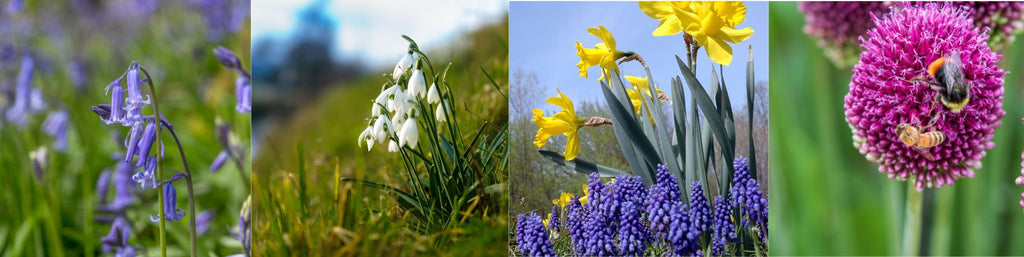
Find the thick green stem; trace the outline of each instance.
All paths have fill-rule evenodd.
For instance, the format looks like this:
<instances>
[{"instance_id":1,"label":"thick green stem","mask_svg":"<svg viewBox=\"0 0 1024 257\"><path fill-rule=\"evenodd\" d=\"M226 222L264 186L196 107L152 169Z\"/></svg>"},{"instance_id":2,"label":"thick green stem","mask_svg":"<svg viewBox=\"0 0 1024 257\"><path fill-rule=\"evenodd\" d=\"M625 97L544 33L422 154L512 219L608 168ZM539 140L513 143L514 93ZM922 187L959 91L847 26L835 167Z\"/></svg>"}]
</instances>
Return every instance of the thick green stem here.
<instances>
[{"instance_id":1,"label":"thick green stem","mask_svg":"<svg viewBox=\"0 0 1024 257\"><path fill-rule=\"evenodd\" d=\"M907 190L905 208L903 239L903 248L902 255L907 256L915 256L919 255L921 238L922 220L923 192L917 190L915 184L909 181L907 183Z\"/></svg>"}]
</instances>

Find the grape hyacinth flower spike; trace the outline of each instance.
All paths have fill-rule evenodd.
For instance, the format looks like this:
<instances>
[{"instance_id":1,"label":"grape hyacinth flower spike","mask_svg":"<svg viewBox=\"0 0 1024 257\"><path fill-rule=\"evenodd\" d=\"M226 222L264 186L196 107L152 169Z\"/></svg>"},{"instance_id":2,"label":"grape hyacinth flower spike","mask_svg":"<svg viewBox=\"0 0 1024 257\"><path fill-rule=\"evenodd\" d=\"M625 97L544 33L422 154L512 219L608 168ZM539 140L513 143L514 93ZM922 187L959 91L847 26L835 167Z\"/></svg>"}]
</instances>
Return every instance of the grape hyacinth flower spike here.
<instances>
[{"instance_id":1,"label":"grape hyacinth flower spike","mask_svg":"<svg viewBox=\"0 0 1024 257\"><path fill-rule=\"evenodd\" d=\"M922 6L907 5L894 7L887 15L873 17L875 27L869 30L861 40L864 51L854 69L844 106L846 119L852 130L854 145L870 161L879 164L879 171L887 174L889 178L901 180L913 179L917 189L950 185L958 178L974 176L974 170L981 167L980 159L994 146L992 139L995 131L1001 124L1000 120L1006 113L1002 108L1004 70L996 65L1002 56L991 51L986 42L989 38L985 31L974 26L965 9L948 4L929 3ZM961 84L969 97L965 104L954 109L937 100L936 95L941 91L931 90L930 65L941 58L945 60L957 54L962 61L949 67L962 72L963 77L950 80ZM926 131L942 133L947 138L944 142L925 148L905 143L897 132L899 124L908 124Z\"/></svg>"},{"instance_id":2,"label":"grape hyacinth flower spike","mask_svg":"<svg viewBox=\"0 0 1024 257\"><path fill-rule=\"evenodd\" d=\"M702 233L708 231L712 228L712 219L711 210L706 197L703 192L702 186L700 181L695 181L691 186L691 196L689 206L690 207L689 216L691 222L695 229L697 229L698 233Z\"/></svg>"},{"instance_id":3,"label":"grape hyacinth flower spike","mask_svg":"<svg viewBox=\"0 0 1024 257\"><path fill-rule=\"evenodd\" d=\"M545 230L541 221L541 217L535 213L531 213L528 217L522 214L517 215L516 232L517 249L524 256L554 256L555 254L553 246L549 240L547 231Z\"/></svg>"}]
</instances>

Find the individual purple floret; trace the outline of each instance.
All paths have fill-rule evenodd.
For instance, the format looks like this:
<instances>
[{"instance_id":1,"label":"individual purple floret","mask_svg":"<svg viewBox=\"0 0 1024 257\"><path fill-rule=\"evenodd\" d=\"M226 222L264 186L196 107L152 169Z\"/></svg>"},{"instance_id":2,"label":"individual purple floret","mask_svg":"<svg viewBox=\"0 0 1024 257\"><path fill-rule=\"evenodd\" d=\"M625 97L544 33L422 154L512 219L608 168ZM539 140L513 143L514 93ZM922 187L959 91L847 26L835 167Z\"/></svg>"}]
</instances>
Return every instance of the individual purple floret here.
<instances>
[{"instance_id":1,"label":"individual purple floret","mask_svg":"<svg viewBox=\"0 0 1024 257\"><path fill-rule=\"evenodd\" d=\"M213 50L213 51L216 58L224 67L235 71L240 73L244 73L240 59L230 50L222 46L219 46Z\"/></svg>"},{"instance_id":2,"label":"individual purple floret","mask_svg":"<svg viewBox=\"0 0 1024 257\"><path fill-rule=\"evenodd\" d=\"M133 151L137 154L138 157L136 163L136 167L144 167L148 165L147 161L149 161L149 154L158 136L155 121L147 123L139 141L137 145L130 145L127 147L137 147L137 150Z\"/></svg>"},{"instance_id":3,"label":"individual purple floret","mask_svg":"<svg viewBox=\"0 0 1024 257\"><path fill-rule=\"evenodd\" d=\"M133 61L129 69L126 74L126 89L128 93L125 102L125 117L121 125L130 126L136 126L139 124L143 123L144 119L142 112L143 108L149 105L151 96L142 94L142 81L139 76L139 64Z\"/></svg>"},{"instance_id":4,"label":"individual purple floret","mask_svg":"<svg viewBox=\"0 0 1024 257\"><path fill-rule=\"evenodd\" d=\"M177 200L177 193L175 188L172 182L176 179L182 177L177 175L172 177L169 181L165 181L163 188L164 192L164 200L163 204L164 212L167 216L166 215L166 220L171 222L180 220L187 214L184 210L176 208ZM155 215L151 215L151 221L156 222L160 222L159 214Z\"/></svg>"},{"instance_id":5,"label":"individual purple floret","mask_svg":"<svg viewBox=\"0 0 1024 257\"><path fill-rule=\"evenodd\" d=\"M732 206L721 196L716 196L714 200L714 231L713 235L716 237L721 237L733 241L737 239L735 232L735 227L732 220Z\"/></svg>"},{"instance_id":6,"label":"individual purple floret","mask_svg":"<svg viewBox=\"0 0 1024 257\"><path fill-rule=\"evenodd\" d=\"M131 230L130 224L127 221L124 216L118 216L113 222L109 233L100 239L103 252L109 252L112 250L116 250L115 256L134 256L134 247L129 246L128 243ZM133 255L125 255L125 253L130 253Z\"/></svg>"},{"instance_id":7,"label":"individual purple floret","mask_svg":"<svg viewBox=\"0 0 1024 257\"><path fill-rule=\"evenodd\" d=\"M689 219L692 225L697 229L698 233L702 233L711 229L712 223L711 209L703 192L702 186L700 181L695 181L691 186L691 196L689 206Z\"/></svg>"},{"instance_id":8,"label":"individual purple floret","mask_svg":"<svg viewBox=\"0 0 1024 257\"><path fill-rule=\"evenodd\" d=\"M630 201L623 201L621 207L621 217L619 222L617 238L621 256L643 256L644 252L647 248L647 243L649 234L642 218L643 209L636 206L634 202Z\"/></svg>"},{"instance_id":9,"label":"individual purple floret","mask_svg":"<svg viewBox=\"0 0 1024 257\"><path fill-rule=\"evenodd\" d=\"M47 134L55 138L53 145L54 149L62 152L67 150L67 139L68 115L67 111L62 110L55 112L51 112L42 124L42 131Z\"/></svg>"},{"instance_id":10,"label":"individual purple floret","mask_svg":"<svg viewBox=\"0 0 1024 257\"><path fill-rule=\"evenodd\" d=\"M585 233L583 224L586 216L586 210L582 207L578 196L573 196L566 208L566 228L569 232L572 244L574 246L573 250L577 255L581 255L583 252L583 246L585 241L584 236Z\"/></svg>"},{"instance_id":11,"label":"individual purple floret","mask_svg":"<svg viewBox=\"0 0 1024 257\"><path fill-rule=\"evenodd\" d=\"M863 52L859 62L854 68L844 106L846 119L852 130L854 146L870 161L877 163L880 171L892 179L903 180L913 179L917 189L950 185L958 178L974 176L974 170L981 167L981 159L994 145L992 139L995 131L1001 124L1000 120L1006 113L1002 106L1004 91L1004 70L997 65L1002 56L990 50L986 43L987 35L972 24L966 9L948 4L929 3L922 6L900 6L887 14L873 19L876 26L862 37ZM958 54L961 60L955 67L963 73L963 82L968 88L969 98L961 108L950 108L936 100L937 91L930 89L929 82L914 80L923 76L929 80L929 66L934 60ZM904 123L929 131L939 131L948 139L935 146L923 149L903 143L896 131L899 125Z\"/></svg>"},{"instance_id":12,"label":"individual purple floret","mask_svg":"<svg viewBox=\"0 0 1024 257\"><path fill-rule=\"evenodd\" d=\"M548 224L548 228L552 230L557 231L559 230L559 217L558 206L552 206L551 216L549 221Z\"/></svg>"},{"instance_id":13,"label":"individual purple floret","mask_svg":"<svg viewBox=\"0 0 1024 257\"><path fill-rule=\"evenodd\" d=\"M204 235L209 230L211 222L214 217L214 211L207 210L199 213L196 217L196 233L199 235Z\"/></svg>"},{"instance_id":14,"label":"individual purple floret","mask_svg":"<svg viewBox=\"0 0 1024 257\"><path fill-rule=\"evenodd\" d=\"M115 194L113 201L108 204L102 204L97 206L97 210L115 214L122 213L126 207L135 203L136 199L135 195L137 186L135 182L132 178L132 173L134 166L130 163L118 160L118 163L112 172L111 177L113 183ZM101 203L105 203L105 192L101 198Z\"/></svg>"},{"instance_id":15,"label":"individual purple floret","mask_svg":"<svg viewBox=\"0 0 1024 257\"><path fill-rule=\"evenodd\" d=\"M541 217L532 212L528 217L520 213L517 217L516 236L517 248L523 256L551 256L555 255L554 248L549 240L547 232L542 223Z\"/></svg>"},{"instance_id":16,"label":"individual purple floret","mask_svg":"<svg viewBox=\"0 0 1024 257\"><path fill-rule=\"evenodd\" d=\"M251 112L251 84L247 77L238 77L236 80L236 110L240 113L247 113Z\"/></svg>"},{"instance_id":17,"label":"individual purple floret","mask_svg":"<svg viewBox=\"0 0 1024 257\"><path fill-rule=\"evenodd\" d=\"M45 104L43 103L41 91L31 87L32 78L35 62L33 58L26 56L22 59L22 64L16 79L14 101L12 106L6 110L6 119L22 127L27 121L27 116L42 110L45 108Z\"/></svg>"},{"instance_id":18,"label":"individual purple floret","mask_svg":"<svg viewBox=\"0 0 1024 257\"><path fill-rule=\"evenodd\" d=\"M220 151L211 164L210 169L210 173L214 173L220 169L227 160L228 158L228 152L225 150L221 150L223 151Z\"/></svg>"}]
</instances>

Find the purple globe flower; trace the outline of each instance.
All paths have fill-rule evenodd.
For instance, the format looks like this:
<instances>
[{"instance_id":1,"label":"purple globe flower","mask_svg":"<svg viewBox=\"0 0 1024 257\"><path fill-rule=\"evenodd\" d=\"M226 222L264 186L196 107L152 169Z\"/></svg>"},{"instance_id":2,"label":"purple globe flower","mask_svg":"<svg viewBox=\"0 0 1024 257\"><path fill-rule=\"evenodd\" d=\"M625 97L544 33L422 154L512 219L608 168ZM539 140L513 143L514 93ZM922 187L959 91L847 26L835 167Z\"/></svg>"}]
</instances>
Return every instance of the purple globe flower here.
<instances>
[{"instance_id":1,"label":"purple globe flower","mask_svg":"<svg viewBox=\"0 0 1024 257\"><path fill-rule=\"evenodd\" d=\"M711 209L705 196L704 195L700 181L695 181L691 186L691 197L689 205L689 219L698 232L701 233L708 231L712 228Z\"/></svg>"},{"instance_id":2,"label":"purple globe flower","mask_svg":"<svg viewBox=\"0 0 1024 257\"><path fill-rule=\"evenodd\" d=\"M876 26L861 38L863 50L859 63L855 66L844 105L846 117L853 132L854 144L867 159L879 164L879 171L887 173L890 178L905 180L913 177L917 189L953 184L956 178L974 176L973 170L981 166L980 160L993 145L991 139L1005 112L1002 108L1004 70L995 65L1002 56L992 52L986 43L987 35L973 26L966 10L949 5L927 4L923 6L908 6L893 9L890 13L873 19ZM934 60L957 53L961 58L965 84L969 85L970 100L959 113L955 113L941 103L935 104L937 91L930 89L928 83L914 78L928 77L928 67ZM898 125L903 123L944 133L948 140L939 145L921 150L903 143L896 132ZM934 120L934 126L926 128Z\"/></svg>"},{"instance_id":3,"label":"purple globe flower","mask_svg":"<svg viewBox=\"0 0 1024 257\"><path fill-rule=\"evenodd\" d=\"M805 33L815 39L820 47L824 49L827 57L838 67L851 67L856 63L860 53L858 38L875 25L870 20L871 15L886 13L888 9L885 2L799 2L798 9L805 14L806 23L803 29Z\"/></svg>"},{"instance_id":4,"label":"purple globe flower","mask_svg":"<svg viewBox=\"0 0 1024 257\"><path fill-rule=\"evenodd\" d=\"M528 217L520 213L517 217L516 236L517 248L523 256L551 256L555 255L554 249L548 238L548 235L542 223L541 217L532 212Z\"/></svg>"}]
</instances>

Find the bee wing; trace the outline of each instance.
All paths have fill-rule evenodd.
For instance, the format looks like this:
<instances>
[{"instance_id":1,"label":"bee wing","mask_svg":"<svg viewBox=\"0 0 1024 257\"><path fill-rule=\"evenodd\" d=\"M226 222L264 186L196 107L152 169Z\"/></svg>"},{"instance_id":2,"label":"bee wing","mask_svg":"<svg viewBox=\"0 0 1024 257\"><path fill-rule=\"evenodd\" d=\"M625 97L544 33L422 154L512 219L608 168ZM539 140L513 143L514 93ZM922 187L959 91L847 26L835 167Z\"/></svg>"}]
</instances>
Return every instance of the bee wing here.
<instances>
[{"instance_id":1,"label":"bee wing","mask_svg":"<svg viewBox=\"0 0 1024 257\"><path fill-rule=\"evenodd\" d=\"M954 87L958 86L963 86L965 90L969 89L969 85L964 81L964 75L962 69L962 61L960 56L958 52L954 52L947 56L945 61L943 65L944 75L947 82L952 82L952 84L946 86L947 94L953 94Z\"/></svg>"},{"instance_id":2,"label":"bee wing","mask_svg":"<svg viewBox=\"0 0 1024 257\"><path fill-rule=\"evenodd\" d=\"M913 147L916 151L920 153L923 157L929 161L934 161L935 159L933 155L926 149L928 148L914 147Z\"/></svg>"}]
</instances>

